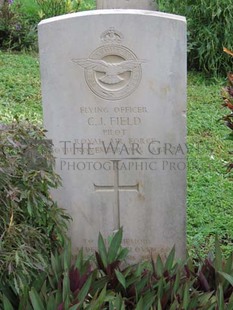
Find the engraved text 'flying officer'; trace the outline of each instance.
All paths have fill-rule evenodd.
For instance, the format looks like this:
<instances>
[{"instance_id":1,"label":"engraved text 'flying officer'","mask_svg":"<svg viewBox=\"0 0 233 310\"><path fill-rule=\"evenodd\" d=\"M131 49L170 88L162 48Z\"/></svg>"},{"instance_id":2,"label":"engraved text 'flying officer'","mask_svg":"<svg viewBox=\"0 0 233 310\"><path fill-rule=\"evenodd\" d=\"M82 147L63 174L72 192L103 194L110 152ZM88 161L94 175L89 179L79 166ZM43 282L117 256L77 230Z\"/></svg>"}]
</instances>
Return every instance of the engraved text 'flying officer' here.
<instances>
[{"instance_id":1,"label":"engraved text 'flying officer'","mask_svg":"<svg viewBox=\"0 0 233 310\"><path fill-rule=\"evenodd\" d=\"M117 84L124 80L120 75L120 74L131 71L141 65L144 61L138 60L127 60L117 63L109 63L103 60L93 59L73 59L73 61L81 66L86 69L104 73L106 74L104 76L99 78L100 81L106 84Z\"/></svg>"}]
</instances>

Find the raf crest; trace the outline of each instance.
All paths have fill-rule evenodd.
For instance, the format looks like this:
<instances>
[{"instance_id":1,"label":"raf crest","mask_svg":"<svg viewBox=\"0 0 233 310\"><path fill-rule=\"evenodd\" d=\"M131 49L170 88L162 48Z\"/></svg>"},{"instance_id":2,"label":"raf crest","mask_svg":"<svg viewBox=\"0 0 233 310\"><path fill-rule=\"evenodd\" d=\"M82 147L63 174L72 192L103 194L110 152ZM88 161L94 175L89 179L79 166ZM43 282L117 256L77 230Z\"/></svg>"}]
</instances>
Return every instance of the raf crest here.
<instances>
[{"instance_id":1,"label":"raf crest","mask_svg":"<svg viewBox=\"0 0 233 310\"><path fill-rule=\"evenodd\" d=\"M112 28L110 28L103 33L100 37L104 44L92 52L92 54L86 59L72 59L73 62L84 68L85 79L90 89L98 96L104 99L111 100L118 100L130 95L130 94L134 92L139 85L141 80L141 64L145 61L137 59L136 55L130 50L121 44L123 37L122 33Z\"/></svg>"}]
</instances>

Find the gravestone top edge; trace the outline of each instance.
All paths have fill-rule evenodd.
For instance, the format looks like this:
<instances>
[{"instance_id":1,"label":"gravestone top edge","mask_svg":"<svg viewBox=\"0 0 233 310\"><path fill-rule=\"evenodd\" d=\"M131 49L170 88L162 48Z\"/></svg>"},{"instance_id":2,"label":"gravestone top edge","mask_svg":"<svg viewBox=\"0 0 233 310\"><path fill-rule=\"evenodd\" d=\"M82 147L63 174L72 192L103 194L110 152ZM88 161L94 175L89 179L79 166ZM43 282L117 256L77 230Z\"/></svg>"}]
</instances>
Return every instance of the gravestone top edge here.
<instances>
[{"instance_id":1,"label":"gravestone top edge","mask_svg":"<svg viewBox=\"0 0 233 310\"><path fill-rule=\"evenodd\" d=\"M133 9L106 9L104 10L96 10L86 11L74 13L67 14L54 17L42 20L38 25L39 27L42 25L54 22L56 22L73 18L82 17L92 16L111 15L111 14L116 15L131 15L152 16L157 17L180 21L186 23L186 17L179 15L172 14L168 13L164 13L156 11L145 10Z\"/></svg>"}]
</instances>

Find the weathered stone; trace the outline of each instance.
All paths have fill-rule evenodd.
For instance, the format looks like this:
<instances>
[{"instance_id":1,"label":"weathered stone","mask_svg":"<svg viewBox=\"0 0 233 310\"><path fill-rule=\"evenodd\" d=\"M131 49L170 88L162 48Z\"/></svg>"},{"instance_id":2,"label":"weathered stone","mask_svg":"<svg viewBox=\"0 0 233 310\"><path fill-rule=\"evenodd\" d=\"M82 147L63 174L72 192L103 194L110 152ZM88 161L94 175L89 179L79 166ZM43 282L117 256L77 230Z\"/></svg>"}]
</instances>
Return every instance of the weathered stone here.
<instances>
[{"instance_id":1,"label":"weathered stone","mask_svg":"<svg viewBox=\"0 0 233 310\"><path fill-rule=\"evenodd\" d=\"M39 26L39 37L44 119L44 124L48 132L48 138L53 139L57 172L62 176L63 186L53 194L59 205L67 209L73 217L70 232L75 252L82 246L87 253L92 251L96 248L99 231L106 237L122 225L124 229L124 245L130 248L130 261L135 261L159 254L165 257L175 243L178 258L185 256L186 150L185 144L186 130L186 23L183 17L160 13L136 10L97 10L58 17L42 21Z\"/></svg>"},{"instance_id":2,"label":"weathered stone","mask_svg":"<svg viewBox=\"0 0 233 310\"><path fill-rule=\"evenodd\" d=\"M157 9L157 5L155 0L98 0L96 1L97 5L97 9L138 9L151 10L155 10Z\"/></svg>"}]
</instances>

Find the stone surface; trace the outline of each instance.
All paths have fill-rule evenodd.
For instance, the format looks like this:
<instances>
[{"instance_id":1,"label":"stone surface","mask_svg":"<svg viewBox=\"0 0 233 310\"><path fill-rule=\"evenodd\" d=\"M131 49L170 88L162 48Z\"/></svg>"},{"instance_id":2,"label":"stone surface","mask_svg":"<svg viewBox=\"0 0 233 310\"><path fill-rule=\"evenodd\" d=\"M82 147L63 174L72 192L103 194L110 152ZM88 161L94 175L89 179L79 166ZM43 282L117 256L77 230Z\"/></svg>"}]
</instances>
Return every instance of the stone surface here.
<instances>
[{"instance_id":1,"label":"stone surface","mask_svg":"<svg viewBox=\"0 0 233 310\"><path fill-rule=\"evenodd\" d=\"M130 248L130 261L135 261L159 254L165 257L175 243L178 257L185 256L185 241L186 163L185 159L186 115L186 23L183 17L160 13L136 10L98 10L67 15L42 21L39 26L39 38L44 118L44 124L48 132L48 138L53 139L57 171L62 177L63 187L53 193L60 207L67 208L73 218L70 231L75 252L82 246L87 253L92 251L96 248L99 231L106 237L122 225L124 229L124 245Z\"/></svg>"},{"instance_id":2,"label":"stone surface","mask_svg":"<svg viewBox=\"0 0 233 310\"><path fill-rule=\"evenodd\" d=\"M151 10L155 10L157 9L157 5L155 0L98 0L96 1L97 5L97 9L138 9Z\"/></svg>"}]
</instances>

